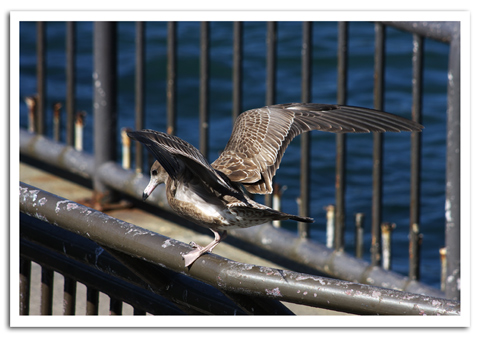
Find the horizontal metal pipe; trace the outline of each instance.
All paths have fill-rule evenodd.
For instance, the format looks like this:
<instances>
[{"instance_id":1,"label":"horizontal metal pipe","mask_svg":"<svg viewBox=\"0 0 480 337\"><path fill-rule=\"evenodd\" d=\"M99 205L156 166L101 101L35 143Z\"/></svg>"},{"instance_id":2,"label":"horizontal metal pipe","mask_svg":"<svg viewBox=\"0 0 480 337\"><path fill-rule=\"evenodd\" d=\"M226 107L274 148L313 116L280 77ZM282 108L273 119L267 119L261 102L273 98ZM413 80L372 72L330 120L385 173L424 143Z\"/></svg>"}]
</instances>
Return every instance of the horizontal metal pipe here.
<instances>
[{"instance_id":1,"label":"horizontal metal pipe","mask_svg":"<svg viewBox=\"0 0 480 337\"><path fill-rule=\"evenodd\" d=\"M28 215L21 213L20 219L21 247L20 251L22 256L41 264L46 264L66 277L74 279L87 286L93 287L108 295L154 314L168 314L160 307L166 307L170 314L184 313L189 314L215 314L220 315L233 314L240 309L223 296L220 291L179 273L174 273L142 260L99 245L90 240L77 235L57 226L53 226ZM136 270L130 269L133 260Z\"/></svg>"},{"instance_id":2,"label":"horizontal metal pipe","mask_svg":"<svg viewBox=\"0 0 480 337\"><path fill-rule=\"evenodd\" d=\"M271 226L264 225L238 230L229 230L228 235L242 240L306 266L333 277L351 281L364 283L438 297L443 297L444 293L439 290L391 271L387 272L379 268L373 268L363 260L356 259L346 253L337 253L321 244L308 240L301 240L293 233L281 228L276 229ZM87 178L91 178L94 168L93 157L85 153L75 151L73 148L52 141L43 136L32 135L22 128L20 134L20 152L39 160L44 160L63 169L79 174ZM122 169L118 164L108 161L99 168L98 177L107 185L130 196L140 199L144 189L150 180L147 176ZM157 206L167 211L171 211L165 196L165 185L159 185L145 202L151 205Z\"/></svg>"},{"instance_id":3,"label":"horizontal metal pipe","mask_svg":"<svg viewBox=\"0 0 480 337\"><path fill-rule=\"evenodd\" d=\"M65 170L78 175L84 178L92 179L95 168L93 156L83 152L77 151L72 147L54 141L44 136L29 133L24 129L20 129L20 153L23 155L27 155L33 158Z\"/></svg>"},{"instance_id":4,"label":"horizontal metal pipe","mask_svg":"<svg viewBox=\"0 0 480 337\"><path fill-rule=\"evenodd\" d=\"M364 260L357 259L350 255L344 252L337 252L311 240L306 240L298 238L287 230L281 228L277 229L267 225L263 225L239 230L236 229L228 231L229 236L233 236L258 246L265 250L312 268L319 272L336 278L378 286L438 297L445 297L444 293L439 290L416 281L411 281L407 277L391 271L386 271L377 266L372 266Z\"/></svg>"},{"instance_id":5,"label":"horizontal metal pipe","mask_svg":"<svg viewBox=\"0 0 480 337\"><path fill-rule=\"evenodd\" d=\"M78 251L76 256L72 255L71 242L67 241L62 243L60 247L66 247L60 250L50 248L52 241L47 240L42 242L36 238L32 241L30 236L33 223L27 220L27 224L22 221L21 231L20 250L21 256L41 264L45 264L62 274L69 284L75 284L74 279L87 286L97 286L98 290L105 293L110 296L114 294L122 300L132 305L140 306L145 305L149 312L153 314L182 314L183 312L177 308L171 303L163 298L144 289L133 283L128 283L119 278L118 269L119 263L110 257L108 263L108 267L104 268L106 257L107 254L99 254L99 250L89 250L82 247ZM75 299L69 303L64 303L64 315L75 315ZM89 248L93 245L97 248L99 247L92 242L86 239L87 245L85 246ZM82 311L78 310L78 314L85 314L85 307L83 306ZM41 222L43 230L46 224ZM27 218L32 219L26 215L23 219ZM72 290L76 290L75 285ZM83 253L82 257L78 254ZM26 238L23 236L26 232ZM67 307L71 307L66 311Z\"/></svg>"},{"instance_id":6,"label":"horizontal metal pipe","mask_svg":"<svg viewBox=\"0 0 480 337\"><path fill-rule=\"evenodd\" d=\"M257 296L317 307L359 314L435 315L440 314L454 315L459 314L460 306L459 302L398 291L294 272L240 263L223 258L213 254L206 254L189 268L185 267L181 254L189 252L192 248L183 243L111 217L103 213L20 182L19 191L20 211L31 216L81 235L102 245L133 256L141 256L144 260L158 264L167 269L187 275L217 288L235 293Z\"/></svg>"},{"instance_id":7,"label":"horizontal metal pipe","mask_svg":"<svg viewBox=\"0 0 480 337\"><path fill-rule=\"evenodd\" d=\"M459 22L451 21L452 22L441 21L443 22L425 21L386 21L381 23L415 34L418 34L425 37L437 40L443 42L450 42L458 32L460 28Z\"/></svg>"}]
</instances>

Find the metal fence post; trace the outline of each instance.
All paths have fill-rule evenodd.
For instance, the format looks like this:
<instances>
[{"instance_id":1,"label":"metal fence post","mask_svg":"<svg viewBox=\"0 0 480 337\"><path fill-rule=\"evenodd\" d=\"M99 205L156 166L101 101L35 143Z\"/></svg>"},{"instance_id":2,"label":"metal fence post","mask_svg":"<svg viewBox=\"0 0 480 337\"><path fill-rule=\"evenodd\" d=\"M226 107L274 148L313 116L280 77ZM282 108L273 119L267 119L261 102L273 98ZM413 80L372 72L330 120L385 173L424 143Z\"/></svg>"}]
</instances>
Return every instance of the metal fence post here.
<instances>
[{"instance_id":1,"label":"metal fence post","mask_svg":"<svg viewBox=\"0 0 480 337\"><path fill-rule=\"evenodd\" d=\"M300 179L300 196L301 200L299 212L300 216L309 216L310 210L310 179L311 145L311 137L310 133L304 133L300 136L301 140L301 149L300 170L301 174ZM302 102L307 103L311 101L311 88L312 78L311 74L312 56L312 40L313 22L303 22L302 45L302 96L301 98ZM298 222L298 233L300 238L310 238L310 224L302 222Z\"/></svg>"},{"instance_id":2,"label":"metal fence post","mask_svg":"<svg viewBox=\"0 0 480 337\"><path fill-rule=\"evenodd\" d=\"M346 134L340 133L336 135L336 154L335 187L335 204L336 208L335 217L336 234L335 239L335 249L341 252L344 248L345 214L345 197L346 179L345 175L346 167ZM337 72L338 76L337 81L337 103L341 105L346 105L347 89L347 70L348 48L348 22L338 22L338 36L337 59L338 59Z\"/></svg>"},{"instance_id":3,"label":"metal fence post","mask_svg":"<svg viewBox=\"0 0 480 337\"><path fill-rule=\"evenodd\" d=\"M45 111L46 89L46 37L45 39L46 31L46 26L45 22L37 22L37 48L36 52L37 58L37 93L38 93L36 105L36 124L35 129L36 133L41 134L45 134L45 120L46 116Z\"/></svg>"},{"instance_id":4,"label":"metal fence post","mask_svg":"<svg viewBox=\"0 0 480 337\"><path fill-rule=\"evenodd\" d=\"M117 125L116 102L117 93L116 86L116 23L112 22L94 22L94 71L93 76L94 98L93 108L94 114L94 145L95 171L103 164L107 162L116 160L116 146L117 134L116 129ZM95 195L95 201L100 203L112 201L112 193L97 175L93 179Z\"/></svg>"},{"instance_id":5,"label":"metal fence post","mask_svg":"<svg viewBox=\"0 0 480 337\"><path fill-rule=\"evenodd\" d=\"M449 67L447 122L447 152L446 175L446 202L445 206L446 228L445 238L447 253L447 267L446 288L445 290L447 298L458 300L460 299L460 23L456 22L452 28L452 38L450 43Z\"/></svg>"},{"instance_id":6,"label":"metal fence post","mask_svg":"<svg viewBox=\"0 0 480 337\"><path fill-rule=\"evenodd\" d=\"M66 37L66 86L67 95L66 93L66 144L72 146L73 146L74 142L75 105L76 99L75 91L76 73L75 69L76 61L76 22L67 22L66 27L67 30Z\"/></svg>"},{"instance_id":7,"label":"metal fence post","mask_svg":"<svg viewBox=\"0 0 480 337\"><path fill-rule=\"evenodd\" d=\"M382 217L383 161L383 134L379 133L373 133L373 157L372 178L373 182L372 191L372 233L371 256L371 262L372 266L380 266L381 252L380 226ZM375 62L374 85L374 109L383 110L384 86L384 70L385 64L384 60L385 52L385 26L381 23L375 23Z\"/></svg>"},{"instance_id":8,"label":"metal fence post","mask_svg":"<svg viewBox=\"0 0 480 337\"><path fill-rule=\"evenodd\" d=\"M410 230L409 235L410 239L409 254L409 277L418 281L420 273L419 245L420 225L420 196L421 174L421 133L411 133L411 148L410 209ZM413 69L412 80L412 120L422 123L422 100L423 94L422 90L423 80L424 38L418 34L413 34L413 46L412 65Z\"/></svg>"},{"instance_id":9,"label":"metal fence post","mask_svg":"<svg viewBox=\"0 0 480 337\"><path fill-rule=\"evenodd\" d=\"M135 129L139 130L144 128L145 114L145 22L137 22L136 25L135 50L136 54L135 86ZM137 173L143 172L143 147L140 142L136 142L135 147L135 169Z\"/></svg>"}]
</instances>

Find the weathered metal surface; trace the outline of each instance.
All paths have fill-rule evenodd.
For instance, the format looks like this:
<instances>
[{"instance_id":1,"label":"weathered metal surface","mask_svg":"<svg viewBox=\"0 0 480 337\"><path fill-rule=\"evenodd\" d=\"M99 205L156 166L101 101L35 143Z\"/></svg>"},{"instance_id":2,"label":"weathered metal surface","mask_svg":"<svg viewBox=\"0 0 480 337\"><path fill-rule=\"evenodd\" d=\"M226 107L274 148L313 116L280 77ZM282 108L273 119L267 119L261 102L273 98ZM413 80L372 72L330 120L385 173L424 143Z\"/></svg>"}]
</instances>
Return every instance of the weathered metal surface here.
<instances>
[{"instance_id":1,"label":"weathered metal surface","mask_svg":"<svg viewBox=\"0 0 480 337\"><path fill-rule=\"evenodd\" d=\"M430 21L386 21L382 23L410 32L421 35L421 36L437 40L443 42L450 42L455 35L459 34L460 24L459 22L451 21L444 21L440 22Z\"/></svg>"},{"instance_id":2,"label":"weathered metal surface","mask_svg":"<svg viewBox=\"0 0 480 337\"><path fill-rule=\"evenodd\" d=\"M117 128L117 65L116 22L94 22L94 70L93 77L94 99L93 109L94 111L94 146L95 172L97 172L99 167L107 162L116 160ZM106 187L96 173L93 177L93 185L95 193L95 201L101 204L114 201L114 196L111 190Z\"/></svg>"},{"instance_id":3,"label":"weathered metal surface","mask_svg":"<svg viewBox=\"0 0 480 337\"><path fill-rule=\"evenodd\" d=\"M43 136L30 133L23 129L20 129L20 135L19 139L21 155L26 155L37 160L39 160L67 171L75 174L83 178L92 179L95 169L94 164L94 159L92 155L83 152L77 151L71 146L67 146L63 144L53 141Z\"/></svg>"},{"instance_id":4,"label":"weathered metal surface","mask_svg":"<svg viewBox=\"0 0 480 337\"><path fill-rule=\"evenodd\" d=\"M144 128L145 120L145 103L146 99L145 82L146 56L145 49L146 51L145 40L145 22L136 22L136 32L135 45L136 57L135 80L135 129L140 130ZM142 172L144 160L142 145L138 141L135 146L135 168L136 172Z\"/></svg>"},{"instance_id":5,"label":"weathered metal surface","mask_svg":"<svg viewBox=\"0 0 480 337\"><path fill-rule=\"evenodd\" d=\"M410 197L410 224L409 237L410 241L409 246L409 278L418 280L420 276L420 247L419 243L420 213L421 164L421 133L411 133L411 142ZM412 120L422 124L423 74L424 44L424 38L417 34L413 34L413 40L412 63L413 72L412 77Z\"/></svg>"},{"instance_id":6,"label":"weathered metal surface","mask_svg":"<svg viewBox=\"0 0 480 337\"><path fill-rule=\"evenodd\" d=\"M336 140L336 155L335 178L335 226L336 230L335 241L335 249L339 251L344 249L345 221L345 200L346 178L346 144L347 136L343 133L335 134ZM337 66L337 103L343 105L347 105L347 80L348 68L347 64L348 60L348 22L339 22L338 27Z\"/></svg>"},{"instance_id":7,"label":"weathered metal surface","mask_svg":"<svg viewBox=\"0 0 480 337\"><path fill-rule=\"evenodd\" d=\"M305 217L309 216L310 212L311 188L311 170L310 166L311 162L311 134L308 132L300 134L300 149L301 153L300 162L300 192L299 215ZM312 36L313 26L312 22L303 22L302 33L302 93L301 102L311 102L312 80L312 55L313 51ZM301 222L297 223L299 237L304 238L310 238L311 234L311 227L309 223Z\"/></svg>"},{"instance_id":8,"label":"weathered metal surface","mask_svg":"<svg viewBox=\"0 0 480 337\"><path fill-rule=\"evenodd\" d=\"M384 137L382 133L373 133L373 150L372 173L372 209L371 216L372 220L371 231L371 262L372 266L379 266L381 261L381 230L383 198L383 149ZM385 55L385 26L380 23L375 23L375 41L374 64L374 109L383 110L384 100Z\"/></svg>"},{"instance_id":9,"label":"weathered metal surface","mask_svg":"<svg viewBox=\"0 0 480 337\"><path fill-rule=\"evenodd\" d=\"M313 241L300 239L292 233L282 228L275 229L271 226L265 225L238 230L230 230L228 235L235 237L266 250L333 277L351 281L358 282L439 297L444 297L443 292L416 281L411 281L406 277L394 272L388 272L378 268L371 268L367 262L351 257L348 253L337 252ZM50 163L72 172L77 172L80 168L83 176L91 177L91 173L94 169L93 158L88 154L75 151L70 147L63 146L42 136L35 136L21 129L20 134L20 151L39 160L46 160ZM98 175L107 185L128 195L139 199L149 181L147 176L122 169L118 164L112 162L108 162L98 169ZM165 196L164 185L159 185L146 201L150 205L157 206L163 209L171 211Z\"/></svg>"},{"instance_id":10,"label":"weathered metal surface","mask_svg":"<svg viewBox=\"0 0 480 337\"><path fill-rule=\"evenodd\" d=\"M460 299L460 269L460 230L461 232L460 204L460 111L460 23L456 22L456 30L454 30L450 46L448 80L448 97L447 120L447 142L446 177L445 228L445 240L447 252L447 265L446 294L448 298L456 299Z\"/></svg>"},{"instance_id":11,"label":"weathered metal surface","mask_svg":"<svg viewBox=\"0 0 480 337\"><path fill-rule=\"evenodd\" d=\"M24 213L91 239L99 244L162 266L167 269L187 275L225 291L252 296L257 296L358 314L393 314L416 315L459 314L460 306L459 302L391 290L305 274L239 263L211 254L204 255L189 268L185 268L181 255L191 250L190 246L167 237L162 236L123 221L108 216L100 212L59 197L20 182L19 192L20 210Z\"/></svg>"},{"instance_id":12,"label":"weathered metal surface","mask_svg":"<svg viewBox=\"0 0 480 337\"><path fill-rule=\"evenodd\" d=\"M59 227L54 226L22 213L21 218L21 256L41 264L46 264L66 277L97 289L111 297L121 300L154 314L179 314L183 313L192 314L241 314L240 310L231 301L219 298L220 292L212 293L206 285L183 275L159 268L156 264L148 263L144 261L98 245L89 239L77 235ZM132 265L141 271L141 276L129 270ZM146 278L155 282L145 282Z\"/></svg>"}]
</instances>

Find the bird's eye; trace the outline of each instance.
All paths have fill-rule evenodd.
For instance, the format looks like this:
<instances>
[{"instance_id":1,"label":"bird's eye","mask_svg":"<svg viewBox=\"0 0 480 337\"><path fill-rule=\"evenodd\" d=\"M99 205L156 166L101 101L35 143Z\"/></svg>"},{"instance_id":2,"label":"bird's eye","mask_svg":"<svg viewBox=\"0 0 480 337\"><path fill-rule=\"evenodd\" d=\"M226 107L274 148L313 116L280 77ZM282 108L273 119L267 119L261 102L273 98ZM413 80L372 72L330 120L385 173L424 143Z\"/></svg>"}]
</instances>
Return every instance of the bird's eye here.
<instances>
[{"instance_id":1,"label":"bird's eye","mask_svg":"<svg viewBox=\"0 0 480 337\"><path fill-rule=\"evenodd\" d=\"M153 175L157 175L158 171L157 173L157 170L154 170L150 173Z\"/></svg>"}]
</instances>

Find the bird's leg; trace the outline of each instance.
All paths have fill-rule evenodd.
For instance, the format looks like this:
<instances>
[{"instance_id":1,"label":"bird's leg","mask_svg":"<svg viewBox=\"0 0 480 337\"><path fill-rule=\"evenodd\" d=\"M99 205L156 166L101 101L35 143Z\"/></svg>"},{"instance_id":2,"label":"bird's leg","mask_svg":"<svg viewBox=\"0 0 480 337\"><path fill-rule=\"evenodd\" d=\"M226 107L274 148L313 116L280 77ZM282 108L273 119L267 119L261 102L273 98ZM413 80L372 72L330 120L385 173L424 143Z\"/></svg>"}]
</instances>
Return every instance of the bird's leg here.
<instances>
[{"instance_id":1,"label":"bird's leg","mask_svg":"<svg viewBox=\"0 0 480 337\"><path fill-rule=\"evenodd\" d=\"M194 243L190 244L195 247L195 249L187 254L183 255L183 257L185 261L185 267L187 267L192 264L202 255L207 252L211 252L222 240L226 238L228 232L224 231L219 231L219 232L212 229L210 229L214 234L215 235L215 239L205 247L200 246Z\"/></svg>"}]
</instances>

